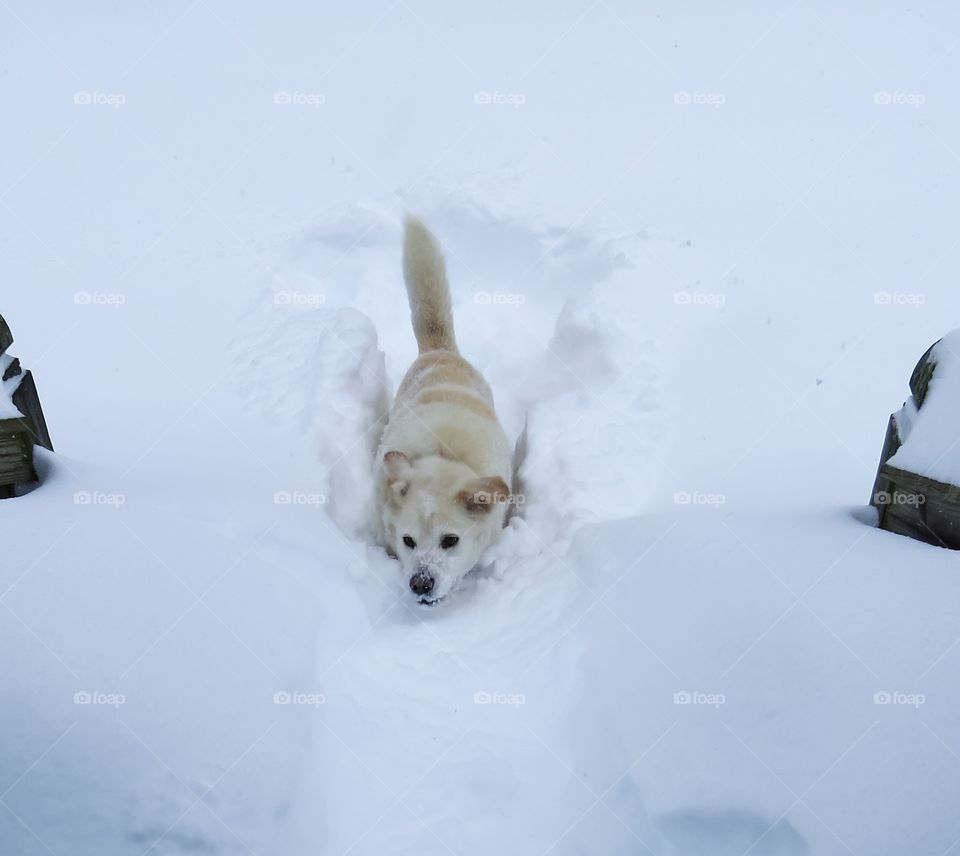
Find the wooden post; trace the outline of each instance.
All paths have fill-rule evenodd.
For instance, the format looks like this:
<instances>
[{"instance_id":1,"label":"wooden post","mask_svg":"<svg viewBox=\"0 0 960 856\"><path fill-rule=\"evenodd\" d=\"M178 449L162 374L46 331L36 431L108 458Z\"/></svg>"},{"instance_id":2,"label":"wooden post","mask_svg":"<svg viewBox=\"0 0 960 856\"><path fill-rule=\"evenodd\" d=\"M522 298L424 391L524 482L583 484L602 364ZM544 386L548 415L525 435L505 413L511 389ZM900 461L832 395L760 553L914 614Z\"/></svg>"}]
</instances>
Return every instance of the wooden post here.
<instances>
[{"instance_id":1,"label":"wooden post","mask_svg":"<svg viewBox=\"0 0 960 856\"><path fill-rule=\"evenodd\" d=\"M15 496L39 480L33 462L33 450L35 444L54 450L41 407L34 378L30 371L24 372L17 357L2 361L5 365L0 382L7 387L6 391L0 390L0 396L9 396L10 403L20 414L7 418L0 418L0 499ZM13 337L5 320L0 315L0 357L6 356L6 351L13 342Z\"/></svg>"},{"instance_id":2,"label":"wooden post","mask_svg":"<svg viewBox=\"0 0 960 856\"><path fill-rule=\"evenodd\" d=\"M17 494L18 488L39 481L33 465L33 443L31 426L23 419L13 418L0 420L0 498L8 498Z\"/></svg>"},{"instance_id":3,"label":"wooden post","mask_svg":"<svg viewBox=\"0 0 960 856\"><path fill-rule=\"evenodd\" d=\"M878 511L880 528L932 544L953 549L960 549L960 487L935 480L892 466L888 462L902 444L894 413L889 420L870 502ZM915 406L920 409L925 401L929 383L938 366L932 354L935 343L923 355L911 375L909 384Z\"/></svg>"}]
</instances>

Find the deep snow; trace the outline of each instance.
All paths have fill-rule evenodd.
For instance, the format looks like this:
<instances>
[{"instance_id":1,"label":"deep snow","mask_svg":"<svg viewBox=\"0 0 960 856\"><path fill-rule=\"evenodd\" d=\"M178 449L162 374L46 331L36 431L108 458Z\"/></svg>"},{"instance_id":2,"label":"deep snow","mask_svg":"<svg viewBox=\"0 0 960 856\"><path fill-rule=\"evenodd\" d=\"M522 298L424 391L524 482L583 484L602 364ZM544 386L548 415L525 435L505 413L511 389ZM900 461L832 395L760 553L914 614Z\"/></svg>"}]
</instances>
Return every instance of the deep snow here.
<instances>
[{"instance_id":1,"label":"deep snow","mask_svg":"<svg viewBox=\"0 0 960 856\"><path fill-rule=\"evenodd\" d=\"M1 311L17 338L13 350L34 372L58 455L41 454L43 487L0 506L0 852L5 854L368 853L948 854L960 838L958 556L874 529L867 502L888 413L905 398L910 369L929 344L957 325L957 241L948 203L960 190L955 9L947 4L839 8L827 3L640 6L612 2L478 6L402 2L248 9L202 0L153 7L2 5ZM368 457L391 389L415 353L400 276L399 218L405 207L419 212L446 244L460 347L486 373L511 436L528 424L524 513L470 583L441 607L423 611L404 601L393 563L363 542Z\"/></svg>"}]
</instances>

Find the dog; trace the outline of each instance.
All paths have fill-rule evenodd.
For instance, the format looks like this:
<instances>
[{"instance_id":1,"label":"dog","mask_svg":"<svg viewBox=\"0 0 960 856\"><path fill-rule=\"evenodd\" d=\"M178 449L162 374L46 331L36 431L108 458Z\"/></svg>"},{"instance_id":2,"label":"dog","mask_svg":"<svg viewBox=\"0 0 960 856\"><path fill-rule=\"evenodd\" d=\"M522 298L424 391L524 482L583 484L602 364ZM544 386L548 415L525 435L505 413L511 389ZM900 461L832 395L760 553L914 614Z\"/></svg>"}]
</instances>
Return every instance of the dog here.
<instances>
[{"instance_id":1,"label":"dog","mask_svg":"<svg viewBox=\"0 0 960 856\"><path fill-rule=\"evenodd\" d=\"M508 440L495 412L493 396L485 379L460 353L455 339L450 294L443 253L435 237L417 218L405 218L403 272L419 354L403 378L388 416L376 457L376 528L381 546L401 564L404 586L420 604L436 604L452 591L480 559L485 550L500 539L512 498L510 487L512 460Z\"/></svg>"}]
</instances>

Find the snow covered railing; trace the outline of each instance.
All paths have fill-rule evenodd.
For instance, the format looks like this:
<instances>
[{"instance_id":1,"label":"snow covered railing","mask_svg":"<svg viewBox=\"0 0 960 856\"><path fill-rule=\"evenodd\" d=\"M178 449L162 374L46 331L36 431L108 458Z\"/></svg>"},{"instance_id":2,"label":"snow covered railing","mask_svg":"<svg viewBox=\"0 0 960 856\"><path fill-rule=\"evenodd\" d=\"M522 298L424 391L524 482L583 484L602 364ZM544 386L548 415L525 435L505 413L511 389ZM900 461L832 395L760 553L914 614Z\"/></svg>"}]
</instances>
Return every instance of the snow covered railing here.
<instances>
[{"instance_id":1,"label":"snow covered railing","mask_svg":"<svg viewBox=\"0 0 960 856\"><path fill-rule=\"evenodd\" d=\"M940 546L960 550L960 330L955 330L931 346L919 361L910 378L911 395L901 410L891 415L870 502L878 509L880 528Z\"/></svg>"},{"instance_id":2,"label":"snow covered railing","mask_svg":"<svg viewBox=\"0 0 960 856\"><path fill-rule=\"evenodd\" d=\"M33 446L40 445L51 450L53 449L37 393L36 385L31 372L22 370L19 360L5 353L14 339L4 319L0 315L0 499L14 496L39 480L33 464Z\"/></svg>"}]
</instances>

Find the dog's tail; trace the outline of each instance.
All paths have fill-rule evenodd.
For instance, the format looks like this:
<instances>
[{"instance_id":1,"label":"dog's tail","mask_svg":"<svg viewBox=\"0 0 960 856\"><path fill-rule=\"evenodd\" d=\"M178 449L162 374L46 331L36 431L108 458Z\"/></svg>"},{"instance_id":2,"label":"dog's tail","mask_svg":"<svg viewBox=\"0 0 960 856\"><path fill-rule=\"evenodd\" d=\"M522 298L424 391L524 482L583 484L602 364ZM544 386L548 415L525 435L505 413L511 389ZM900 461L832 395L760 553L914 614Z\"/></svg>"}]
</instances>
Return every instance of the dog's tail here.
<instances>
[{"instance_id":1,"label":"dog's tail","mask_svg":"<svg viewBox=\"0 0 960 856\"><path fill-rule=\"evenodd\" d=\"M409 215L405 220L405 236L403 256L403 270L410 305L413 327L420 353L438 349L457 350L454 331L450 294L442 251L436 239L421 221Z\"/></svg>"}]
</instances>

